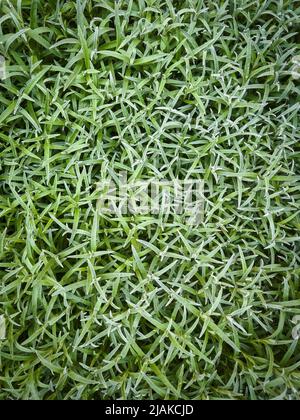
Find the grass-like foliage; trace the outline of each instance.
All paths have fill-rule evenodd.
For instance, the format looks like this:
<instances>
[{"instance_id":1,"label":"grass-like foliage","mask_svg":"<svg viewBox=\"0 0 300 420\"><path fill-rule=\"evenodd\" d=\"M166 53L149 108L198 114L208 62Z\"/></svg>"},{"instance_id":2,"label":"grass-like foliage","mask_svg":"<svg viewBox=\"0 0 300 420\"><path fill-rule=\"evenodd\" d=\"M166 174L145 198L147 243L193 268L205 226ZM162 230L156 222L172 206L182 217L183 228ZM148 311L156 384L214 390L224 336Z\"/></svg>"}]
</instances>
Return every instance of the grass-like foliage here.
<instances>
[{"instance_id":1,"label":"grass-like foliage","mask_svg":"<svg viewBox=\"0 0 300 420\"><path fill-rule=\"evenodd\" d=\"M295 316L300 315L300 257L299 88L300 78L299 49L300 2L291 0L77 0L1 0L0 5L0 53L6 61L5 77L0 82L0 315L1 319L0 356L0 399L12 399L298 399L300 390L300 342L293 332ZM199 226L190 226L180 215L170 218L163 214L99 214L97 185L101 180L116 179L121 170L127 172L131 180L166 179L203 179L205 186L204 218Z\"/></svg>"}]
</instances>

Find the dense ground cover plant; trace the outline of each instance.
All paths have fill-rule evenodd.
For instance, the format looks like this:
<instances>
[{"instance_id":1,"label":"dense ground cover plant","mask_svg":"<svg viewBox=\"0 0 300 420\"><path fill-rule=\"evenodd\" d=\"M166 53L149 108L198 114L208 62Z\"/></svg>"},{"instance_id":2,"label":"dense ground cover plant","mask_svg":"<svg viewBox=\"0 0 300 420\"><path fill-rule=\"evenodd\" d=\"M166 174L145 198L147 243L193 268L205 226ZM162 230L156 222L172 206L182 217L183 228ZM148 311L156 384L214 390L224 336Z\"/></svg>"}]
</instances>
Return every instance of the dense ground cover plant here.
<instances>
[{"instance_id":1,"label":"dense ground cover plant","mask_svg":"<svg viewBox=\"0 0 300 420\"><path fill-rule=\"evenodd\" d=\"M99 399L112 398L135 399L163 398L170 399L298 399L300 390L300 346L292 320L300 314L299 219L299 82L298 73L300 1L287 0L162 0L89 0L73 1L51 0L1 0L0 5L0 54L5 58L5 75L0 82L0 309L2 338L0 342L0 399ZM125 170L132 180L201 178L205 184L205 209L200 226L189 226L181 216L170 218L163 215L100 215L96 210L98 182L115 177Z\"/></svg>"}]
</instances>

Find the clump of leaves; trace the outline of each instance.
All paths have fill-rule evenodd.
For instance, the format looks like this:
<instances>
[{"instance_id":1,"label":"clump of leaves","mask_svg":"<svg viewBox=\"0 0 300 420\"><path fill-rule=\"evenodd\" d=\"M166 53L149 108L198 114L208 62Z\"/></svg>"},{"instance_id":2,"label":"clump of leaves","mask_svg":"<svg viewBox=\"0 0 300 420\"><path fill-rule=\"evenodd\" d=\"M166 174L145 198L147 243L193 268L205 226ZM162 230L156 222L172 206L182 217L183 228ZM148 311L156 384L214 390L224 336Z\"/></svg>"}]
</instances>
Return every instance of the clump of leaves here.
<instances>
[{"instance_id":1,"label":"clump of leaves","mask_svg":"<svg viewBox=\"0 0 300 420\"><path fill-rule=\"evenodd\" d=\"M0 5L0 54L5 58L6 76L0 83L0 310L2 334L0 344L0 399L224 399L298 399L300 390L300 344L292 336L293 318L300 314L299 249L300 206L299 141L299 81L294 57L299 56L299 1L290 0L225 0L214 2L203 0L89 0L73 1L51 0L1 0ZM97 184L125 170L132 180L202 178L205 183L205 206L203 222L198 226L190 226L180 217L169 220L162 215L97 214Z\"/></svg>"}]
</instances>

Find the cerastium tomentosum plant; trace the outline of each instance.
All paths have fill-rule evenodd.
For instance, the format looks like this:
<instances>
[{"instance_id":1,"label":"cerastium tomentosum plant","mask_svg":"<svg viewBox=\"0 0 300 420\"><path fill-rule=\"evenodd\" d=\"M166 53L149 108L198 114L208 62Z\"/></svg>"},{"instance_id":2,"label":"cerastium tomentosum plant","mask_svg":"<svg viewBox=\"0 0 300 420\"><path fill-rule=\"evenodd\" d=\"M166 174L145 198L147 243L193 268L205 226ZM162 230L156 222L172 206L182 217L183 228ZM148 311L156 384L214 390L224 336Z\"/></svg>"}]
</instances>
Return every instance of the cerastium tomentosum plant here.
<instances>
[{"instance_id":1,"label":"cerastium tomentosum plant","mask_svg":"<svg viewBox=\"0 0 300 420\"><path fill-rule=\"evenodd\" d=\"M7 76L0 79L0 399L245 399L300 399L300 343L296 317L300 317L299 240L300 215L299 82L299 1L289 0L118 0L0 0L0 55L5 58ZM183 194L185 181L200 184L199 194ZM120 182L120 173L126 173L126 183ZM114 186L103 193L106 182ZM120 189L124 193L115 195L110 192ZM189 223L194 215L197 223Z\"/></svg>"}]
</instances>

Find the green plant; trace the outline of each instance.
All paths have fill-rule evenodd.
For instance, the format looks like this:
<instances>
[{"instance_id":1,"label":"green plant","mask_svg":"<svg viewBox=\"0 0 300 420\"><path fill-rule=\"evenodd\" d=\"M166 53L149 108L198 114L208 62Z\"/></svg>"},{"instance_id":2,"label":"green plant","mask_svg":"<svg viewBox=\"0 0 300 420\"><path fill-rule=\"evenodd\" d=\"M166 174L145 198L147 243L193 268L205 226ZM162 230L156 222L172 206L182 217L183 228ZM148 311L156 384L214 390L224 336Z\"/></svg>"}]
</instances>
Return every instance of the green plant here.
<instances>
[{"instance_id":1,"label":"green plant","mask_svg":"<svg viewBox=\"0 0 300 420\"><path fill-rule=\"evenodd\" d=\"M300 386L300 345L292 336L293 317L300 314L299 220L299 80L295 76L294 57L299 56L299 2L291 0L222 0L215 2L203 0L123 0L119 1L1 0L0 5L0 54L5 58L6 76L0 83L0 300L1 327L6 338L0 341L0 399L153 399L299 399ZM199 226L188 226L181 216L123 214L101 215L97 212L98 182L116 178L121 171L127 171L132 182L152 179L203 179L205 186L204 219Z\"/></svg>"}]
</instances>

